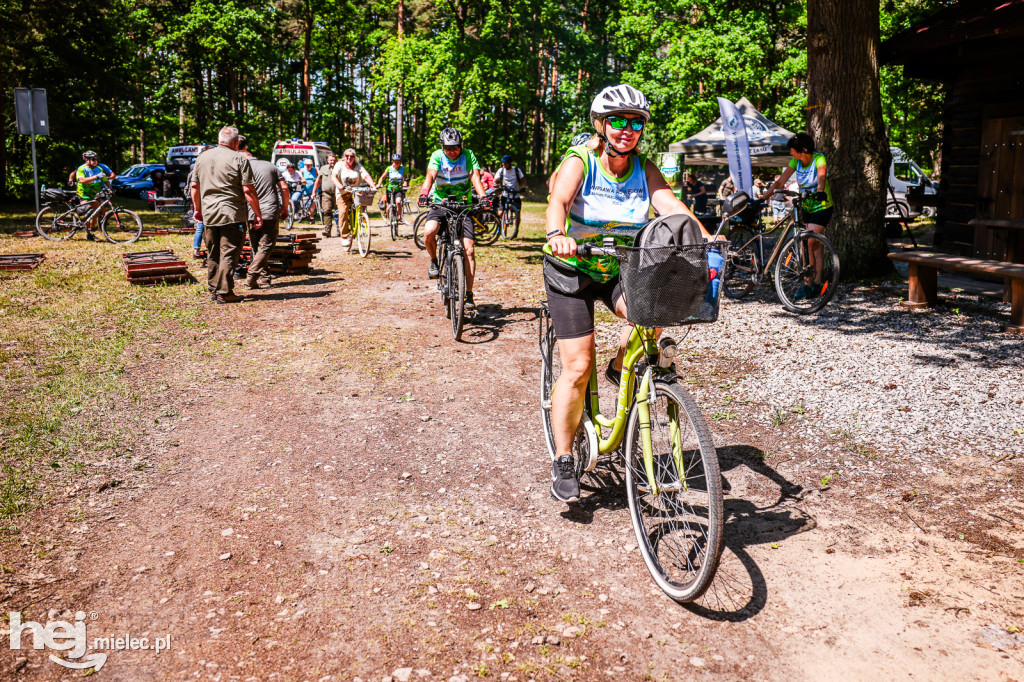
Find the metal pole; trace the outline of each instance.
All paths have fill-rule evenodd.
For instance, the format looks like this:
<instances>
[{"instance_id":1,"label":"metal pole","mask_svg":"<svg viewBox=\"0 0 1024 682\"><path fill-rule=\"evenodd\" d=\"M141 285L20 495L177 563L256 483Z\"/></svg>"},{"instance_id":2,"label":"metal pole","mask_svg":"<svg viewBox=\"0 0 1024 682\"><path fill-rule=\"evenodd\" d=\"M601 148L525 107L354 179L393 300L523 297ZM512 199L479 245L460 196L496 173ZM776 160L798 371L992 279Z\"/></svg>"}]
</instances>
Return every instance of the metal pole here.
<instances>
[{"instance_id":1,"label":"metal pole","mask_svg":"<svg viewBox=\"0 0 1024 682\"><path fill-rule=\"evenodd\" d=\"M35 138L35 116L33 108L33 94L30 89L28 99L29 117L30 121L32 157L33 167L35 210L37 215L39 212L39 190Z\"/></svg>"}]
</instances>

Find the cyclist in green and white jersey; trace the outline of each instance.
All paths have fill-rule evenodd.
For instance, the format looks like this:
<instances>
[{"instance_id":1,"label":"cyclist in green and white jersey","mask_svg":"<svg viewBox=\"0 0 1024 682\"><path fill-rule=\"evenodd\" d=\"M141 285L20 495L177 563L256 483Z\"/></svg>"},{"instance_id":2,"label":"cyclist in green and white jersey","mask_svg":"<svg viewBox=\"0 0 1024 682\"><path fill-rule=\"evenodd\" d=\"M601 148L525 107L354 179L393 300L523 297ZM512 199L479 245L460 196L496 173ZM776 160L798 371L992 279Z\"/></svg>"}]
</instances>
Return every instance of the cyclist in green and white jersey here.
<instances>
[{"instance_id":1,"label":"cyclist in green and white jersey","mask_svg":"<svg viewBox=\"0 0 1024 682\"><path fill-rule=\"evenodd\" d=\"M408 188L409 180L404 168L402 154L394 153L391 158L392 164L384 170L376 184L379 188L383 183L386 176L388 181L385 187L386 201L393 202L396 207L398 220L403 221L403 204L405 197L405 193Z\"/></svg>"},{"instance_id":2,"label":"cyclist in green and white jersey","mask_svg":"<svg viewBox=\"0 0 1024 682\"><path fill-rule=\"evenodd\" d=\"M469 204L472 200L471 192L475 191L481 197L486 196L481 180L480 166L473 152L462 147L462 133L456 129L448 127L441 131L440 138L442 148L435 151L428 160L426 176L419 197L419 205L426 206L446 199ZM469 311L476 307L473 296L473 288L475 277L475 230L471 219L467 215L461 226L446 226L456 231L454 237L461 231L465 255L466 290L465 307ZM431 208L427 213L424 226L424 244L431 258L427 276L433 279L438 277L440 270L436 254L436 237L442 223L447 224L447 213L439 208Z\"/></svg>"},{"instance_id":3,"label":"cyclist in green and white jersey","mask_svg":"<svg viewBox=\"0 0 1024 682\"><path fill-rule=\"evenodd\" d=\"M594 100L589 114L597 133L596 140L569 149L553 183L546 218L546 243L543 269L548 306L557 341L562 370L553 388L551 414L557 458L552 462L551 498L568 503L579 499L579 487L572 450L573 437L582 415L595 349L594 304L599 299L620 318L628 319L617 259L608 256L578 257L576 248L583 242L601 243L604 237L613 236L618 244L631 245L639 229L646 224L652 207L659 215L692 213L672 192L656 164L638 152L639 141L651 114L646 96L625 83L603 89ZM627 327L621 337L619 353L610 361L605 374L616 385L620 379L622 357L630 331ZM711 237L701 226L705 238Z\"/></svg>"},{"instance_id":4,"label":"cyclist in green and white jersey","mask_svg":"<svg viewBox=\"0 0 1024 682\"><path fill-rule=\"evenodd\" d=\"M78 168L74 174L77 192L80 197L89 204L91 208L96 208L100 202L94 199L104 185L108 185L116 176L109 167L99 162L97 153L91 150L83 153L83 165ZM87 240L93 241L95 238L92 232L98 217L92 219L87 225Z\"/></svg>"},{"instance_id":5,"label":"cyclist in green and white jersey","mask_svg":"<svg viewBox=\"0 0 1024 682\"><path fill-rule=\"evenodd\" d=\"M813 138L808 133L797 133L787 143L792 158L789 165L780 176L764 194L771 197L779 189L784 188L794 174L801 190L816 190L815 194L803 203L803 216L806 228L819 234L823 233L833 214L833 202L825 155L816 152ZM794 299L816 298L822 292L823 270L824 262L822 245L816 241L810 243L810 259L815 271L814 280L808 278L794 296Z\"/></svg>"}]
</instances>

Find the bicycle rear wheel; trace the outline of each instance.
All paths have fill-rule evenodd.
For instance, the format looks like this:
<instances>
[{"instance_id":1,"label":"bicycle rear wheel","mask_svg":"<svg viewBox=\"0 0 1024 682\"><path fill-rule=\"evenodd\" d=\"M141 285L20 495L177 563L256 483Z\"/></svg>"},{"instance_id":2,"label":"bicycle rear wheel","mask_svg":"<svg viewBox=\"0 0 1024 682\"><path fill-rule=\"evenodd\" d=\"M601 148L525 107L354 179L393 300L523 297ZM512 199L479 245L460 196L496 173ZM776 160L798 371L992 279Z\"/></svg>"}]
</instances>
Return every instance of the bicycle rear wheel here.
<instances>
[{"instance_id":1,"label":"bicycle rear wheel","mask_svg":"<svg viewBox=\"0 0 1024 682\"><path fill-rule=\"evenodd\" d=\"M83 228L84 224L74 210L67 204L60 203L44 206L37 215L35 224L37 233L48 240L61 241L71 238L77 230Z\"/></svg>"},{"instance_id":2,"label":"bicycle rear wheel","mask_svg":"<svg viewBox=\"0 0 1024 682\"><path fill-rule=\"evenodd\" d=\"M639 408L634 404L627 427L626 460L627 495L631 518L641 555L657 586L678 603L694 601L706 591L714 577L721 554L723 541L723 515L721 477L716 453L710 432L698 407L684 387L673 381L654 380L654 394L650 402L651 439L654 478L657 490L652 489L645 469Z\"/></svg>"},{"instance_id":3,"label":"bicycle rear wheel","mask_svg":"<svg viewBox=\"0 0 1024 682\"><path fill-rule=\"evenodd\" d=\"M406 216L416 215L420 212L419 208L418 203L414 203L407 199L403 199L403 217Z\"/></svg>"},{"instance_id":4,"label":"bicycle rear wheel","mask_svg":"<svg viewBox=\"0 0 1024 682\"><path fill-rule=\"evenodd\" d=\"M427 213L423 212L417 216L413 224L413 237L415 245L422 251L425 247L423 231L426 220Z\"/></svg>"},{"instance_id":5,"label":"bicycle rear wheel","mask_svg":"<svg viewBox=\"0 0 1024 682\"><path fill-rule=\"evenodd\" d=\"M466 283L462 251L453 249L449 254L449 268L450 276L448 281L449 289L448 302L453 336L456 341L460 341L465 319L465 297Z\"/></svg>"},{"instance_id":6,"label":"bicycle rear wheel","mask_svg":"<svg viewBox=\"0 0 1024 682\"><path fill-rule=\"evenodd\" d=\"M737 228L731 230L729 234L729 256L725 264L725 269L722 282L723 292L728 298L739 299L748 295L754 289L757 266L755 244L749 243L753 238L753 233L745 228Z\"/></svg>"},{"instance_id":7,"label":"bicycle rear wheel","mask_svg":"<svg viewBox=\"0 0 1024 682\"><path fill-rule=\"evenodd\" d=\"M371 236L369 220L365 210L359 212L357 231L356 239L360 256L364 257L369 253L370 249Z\"/></svg>"},{"instance_id":8,"label":"bicycle rear wheel","mask_svg":"<svg viewBox=\"0 0 1024 682\"><path fill-rule=\"evenodd\" d=\"M829 240L823 236L812 232L806 231L787 241L782 248L775 267L774 278L776 292L782 304L788 311L799 314L811 314L819 311L829 302L835 293L840 273L840 266L838 258ZM816 272L808 257L811 244L820 244L823 263L822 281L817 286L813 284ZM802 296L802 288L808 278L812 280L810 296Z\"/></svg>"},{"instance_id":9,"label":"bicycle rear wheel","mask_svg":"<svg viewBox=\"0 0 1024 682\"><path fill-rule=\"evenodd\" d=\"M140 217L133 212L122 208L112 208L104 217L101 224L101 229L107 240L113 243L126 244L135 242L141 235L143 226Z\"/></svg>"}]
</instances>

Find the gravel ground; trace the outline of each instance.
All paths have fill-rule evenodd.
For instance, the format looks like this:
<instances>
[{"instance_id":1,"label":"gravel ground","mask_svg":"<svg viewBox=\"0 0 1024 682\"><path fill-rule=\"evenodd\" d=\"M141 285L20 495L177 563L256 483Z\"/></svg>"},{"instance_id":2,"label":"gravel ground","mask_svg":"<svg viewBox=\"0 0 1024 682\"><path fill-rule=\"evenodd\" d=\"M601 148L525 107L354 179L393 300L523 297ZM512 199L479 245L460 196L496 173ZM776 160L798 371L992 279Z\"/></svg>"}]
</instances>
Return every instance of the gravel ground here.
<instances>
[{"instance_id":1,"label":"gravel ground","mask_svg":"<svg viewBox=\"0 0 1024 682\"><path fill-rule=\"evenodd\" d=\"M769 433L781 418L793 423L782 447L803 451L795 458L804 465L868 481L912 471L917 475L945 475L950 464L963 455L1004 462L1024 454L1024 338L1001 332L1009 312L1009 304L971 295L946 293L939 308L911 312L898 306L907 286L899 281L867 287L842 287L833 301L818 315L802 317L785 312L772 289L762 286L742 301L724 301L718 323L691 329L680 349L698 365L719 358L718 366L734 367L729 383L698 379L692 390L700 398L713 431L722 431L711 417L729 394L743 423ZM604 348L612 348L617 326L606 319L599 326L599 344ZM667 331L679 340L686 333L682 328Z\"/></svg>"}]
</instances>

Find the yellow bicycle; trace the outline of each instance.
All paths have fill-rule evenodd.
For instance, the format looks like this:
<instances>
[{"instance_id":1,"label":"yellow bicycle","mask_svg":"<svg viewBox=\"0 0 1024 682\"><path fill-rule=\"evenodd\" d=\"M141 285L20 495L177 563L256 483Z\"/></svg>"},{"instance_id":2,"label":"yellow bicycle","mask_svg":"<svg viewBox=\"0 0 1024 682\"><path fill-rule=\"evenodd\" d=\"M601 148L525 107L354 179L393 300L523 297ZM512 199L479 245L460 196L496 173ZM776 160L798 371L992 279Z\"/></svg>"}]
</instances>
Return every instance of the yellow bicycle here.
<instances>
[{"instance_id":1,"label":"yellow bicycle","mask_svg":"<svg viewBox=\"0 0 1024 682\"><path fill-rule=\"evenodd\" d=\"M355 188L350 190L354 198L353 207L348 213L349 229L352 242L356 244L361 257L366 257L369 252L372 234L369 219L366 213L366 208L372 204L376 190L368 188ZM351 243L347 249L351 252Z\"/></svg>"}]
</instances>

